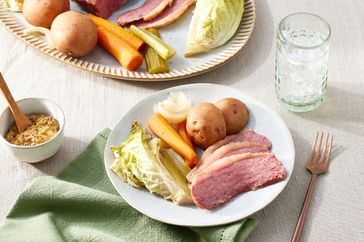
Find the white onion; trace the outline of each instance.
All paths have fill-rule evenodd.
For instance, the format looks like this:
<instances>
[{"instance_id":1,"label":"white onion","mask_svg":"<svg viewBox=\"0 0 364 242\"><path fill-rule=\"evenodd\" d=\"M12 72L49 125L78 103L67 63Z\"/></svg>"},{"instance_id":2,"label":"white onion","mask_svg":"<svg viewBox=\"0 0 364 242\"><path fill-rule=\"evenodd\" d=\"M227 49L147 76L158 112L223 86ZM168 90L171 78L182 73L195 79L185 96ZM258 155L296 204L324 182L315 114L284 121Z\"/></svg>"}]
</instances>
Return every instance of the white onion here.
<instances>
[{"instance_id":1,"label":"white onion","mask_svg":"<svg viewBox=\"0 0 364 242\"><path fill-rule=\"evenodd\" d=\"M191 107L191 102L186 96L183 92L170 92L168 98L154 105L153 110L155 112L156 112L160 113L163 117L167 119L167 121L173 124L178 123L186 119L187 115L188 112Z\"/></svg>"},{"instance_id":2,"label":"white onion","mask_svg":"<svg viewBox=\"0 0 364 242\"><path fill-rule=\"evenodd\" d=\"M33 28L28 28L23 31L24 34L29 35L39 36L40 35L44 35L48 44L48 48L53 50L54 49L55 49L51 36L50 30L46 28L42 27L31 27Z\"/></svg>"}]
</instances>

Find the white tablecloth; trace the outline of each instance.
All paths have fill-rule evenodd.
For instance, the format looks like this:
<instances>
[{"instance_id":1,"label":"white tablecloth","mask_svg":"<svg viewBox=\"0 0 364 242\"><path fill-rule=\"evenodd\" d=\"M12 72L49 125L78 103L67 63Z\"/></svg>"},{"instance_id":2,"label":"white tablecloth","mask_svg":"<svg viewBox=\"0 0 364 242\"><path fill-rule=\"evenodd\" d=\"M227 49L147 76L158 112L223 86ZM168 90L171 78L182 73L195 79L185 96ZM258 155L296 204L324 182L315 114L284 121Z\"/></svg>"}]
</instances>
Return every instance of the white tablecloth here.
<instances>
[{"instance_id":1,"label":"white tablecloth","mask_svg":"<svg viewBox=\"0 0 364 242\"><path fill-rule=\"evenodd\" d=\"M127 110L142 99L155 92L168 87L188 83L209 82L233 86L273 108L284 120L292 133L296 150L296 163L292 177L286 188L276 200L255 215L261 222L249 238L249 241L288 241L291 237L303 201L310 176L304 167L315 132L319 130L326 131L333 131L335 138L334 154L329 173L319 178L304 230L302 241L364 241L364 66L364 5L362 0L341 1L325 0L303 0L299 1L285 0L266 1L257 0L257 19L254 33L248 45L240 55L219 69L203 75L179 81L150 83L129 82L105 78L84 72L56 61L27 46L15 37L2 26L0 28L0 67L16 99L28 97L45 97L53 100L63 108L66 116L65 139L60 151L51 159L35 165L21 163L0 149L0 221L4 218L21 191L36 177L46 175L54 175L61 171L103 127L113 127ZM289 13L307 11L322 15L332 26L332 39L330 48L328 95L322 106L314 111L302 114L290 113L282 108L274 96L275 30L279 21ZM5 107L5 100L0 97L0 110Z\"/></svg>"}]
</instances>

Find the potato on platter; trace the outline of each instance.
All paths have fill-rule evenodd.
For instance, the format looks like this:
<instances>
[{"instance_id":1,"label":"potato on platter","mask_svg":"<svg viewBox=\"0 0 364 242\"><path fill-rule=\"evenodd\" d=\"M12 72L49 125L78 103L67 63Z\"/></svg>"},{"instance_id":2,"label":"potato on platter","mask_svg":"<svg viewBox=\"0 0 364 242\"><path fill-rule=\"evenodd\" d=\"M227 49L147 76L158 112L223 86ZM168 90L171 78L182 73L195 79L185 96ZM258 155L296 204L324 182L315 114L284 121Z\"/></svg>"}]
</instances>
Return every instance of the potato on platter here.
<instances>
[{"instance_id":1,"label":"potato on platter","mask_svg":"<svg viewBox=\"0 0 364 242\"><path fill-rule=\"evenodd\" d=\"M224 118L222 112L214 105L210 103L201 103L191 108L187 116L186 128L189 135L193 140L196 144L202 148L206 148L220 140L226 137L226 127Z\"/></svg>"},{"instance_id":2,"label":"potato on platter","mask_svg":"<svg viewBox=\"0 0 364 242\"><path fill-rule=\"evenodd\" d=\"M57 50L62 52L70 56L75 57L80 57L85 55L92 51L95 47L97 43L97 31L96 26L92 20L88 15L82 14L78 12L72 11L67 11L57 16L53 22L51 28L51 36L54 46Z\"/></svg>"},{"instance_id":3,"label":"potato on platter","mask_svg":"<svg viewBox=\"0 0 364 242\"><path fill-rule=\"evenodd\" d=\"M50 28L52 23L56 17L60 14L69 10L70 8L69 0L25 0L23 4L23 15L30 24L34 26L41 27Z\"/></svg>"},{"instance_id":4,"label":"potato on platter","mask_svg":"<svg viewBox=\"0 0 364 242\"><path fill-rule=\"evenodd\" d=\"M222 113L223 114L226 125L226 134L228 135L237 133L241 131L247 124L249 120L249 111L247 107L244 103L237 99L233 98L224 98L226 99L219 100L215 105Z\"/></svg>"}]
</instances>

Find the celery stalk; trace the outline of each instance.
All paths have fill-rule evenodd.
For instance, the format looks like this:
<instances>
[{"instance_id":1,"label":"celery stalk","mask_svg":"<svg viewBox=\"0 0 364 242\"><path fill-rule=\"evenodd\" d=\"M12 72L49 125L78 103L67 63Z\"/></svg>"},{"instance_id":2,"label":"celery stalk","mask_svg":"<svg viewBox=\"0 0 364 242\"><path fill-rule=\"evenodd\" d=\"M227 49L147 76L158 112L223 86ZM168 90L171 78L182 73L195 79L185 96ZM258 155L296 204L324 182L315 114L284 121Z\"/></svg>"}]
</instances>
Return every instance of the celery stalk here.
<instances>
[{"instance_id":1,"label":"celery stalk","mask_svg":"<svg viewBox=\"0 0 364 242\"><path fill-rule=\"evenodd\" d=\"M0 7L7 9L8 11L17 12L22 12L22 10L23 0L0 0Z\"/></svg>"},{"instance_id":2,"label":"celery stalk","mask_svg":"<svg viewBox=\"0 0 364 242\"><path fill-rule=\"evenodd\" d=\"M187 175L191 170L184 159L178 154L170 148L165 148L167 149L162 149L161 152L162 156L170 162L172 162L176 168L180 171L183 176L186 177Z\"/></svg>"},{"instance_id":3,"label":"celery stalk","mask_svg":"<svg viewBox=\"0 0 364 242\"><path fill-rule=\"evenodd\" d=\"M146 45L144 51L145 59L148 73L153 74L167 72L169 71L167 60L165 60L161 57L159 55L153 48L148 45ZM149 32L158 37L160 37L158 31L155 29L148 29L148 33Z\"/></svg>"},{"instance_id":4,"label":"celery stalk","mask_svg":"<svg viewBox=\"0 0 364 242\"><path fill-rule=\"evenodd\" d=\"M176 183L188 194L190 193L190 190L188 186L188 181L186 177L187 176L184 176L176 166L176 165L174 162L174 160L170 160L166 157L163 157L163 155L160 155L159 160L161 163L173 178Z\"/></svg>"},{"instance_id":5,"label":"celery stalk","mask_svg":"<svg viewBox=\"0 0 364 242\"><path fill-rule=\"evenodd\" d=\"M175 55L176 51L176 50L171 47L161 39L144 29L136 27L137 26L132 25L130 28L131 33L135 35L141 39L156 51L163 59L167 60Z\"/></svg>"}]
</instances>

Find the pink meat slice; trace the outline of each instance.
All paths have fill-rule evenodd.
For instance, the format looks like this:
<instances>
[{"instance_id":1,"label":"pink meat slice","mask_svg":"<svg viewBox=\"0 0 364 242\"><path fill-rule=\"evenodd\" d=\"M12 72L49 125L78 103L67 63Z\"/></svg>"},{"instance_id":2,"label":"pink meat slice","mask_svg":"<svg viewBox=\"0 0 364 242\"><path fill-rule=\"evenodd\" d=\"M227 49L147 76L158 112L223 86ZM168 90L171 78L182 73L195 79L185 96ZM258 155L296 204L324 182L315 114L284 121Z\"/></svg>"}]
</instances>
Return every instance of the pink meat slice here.
<instances>
[{"instance_id":1,"label":"pink meat slice","mask_svg":"<svg viewBox=\"0 0 364 242\"><path fill-rule=\"evenodd\" d=\"M191 184L191 192L194 203L199 207L205 209L211 209L229 201L235 196L241 193L261 188L280 181L284 179L286 175L286 172L284 167L276 158L273 153L249 153L226 157L214 162L201 173L195 176Z\"/></svg>"},{"instance_id":2,"label":"pink meat slice","mask_svg":"<svg viewBox=\"0 0 364 242\"><path fill-rule=\"evenodd\" d=\"M214 162L225 157L231 156L234 155L248 153L252 153L269 152L267 146L261 144L250 142L233 142L222 146L216 150L210 155L206 157L205 155L205 159L201 159L195 168L191 170L187 177L190 182L192 180L194 175L201 171L209 165Z\"/></svg>"},{"instance_id":3,"label":"pink meat slice","mask_svg":"<svg viewBox=\"0 0 364 242\"><path fill-rule=\"evenodd\" d=\"M204 160L216 150L222 146L228 144L228 143L239 142L251 142L260 144L265 145L269 150L271 146L271 144L270 140L266 137L257 133L254 131L250 129L244 129L243 131L238 134L234 135L227 136L225 139L219 141L205 150L200 159L200 160Z\"/></svg>"},{"instance_id":4,"label":"pink meat slice","mask_svg":"<svg viewBox=\"0 0 364 242\"><path fill-rule=\"evenodd\" d=\"M150 20L158 16L166 7L171 5L173 2L173 0L146 0L142 6L138 8L128 11L125 12L118 16L117 21L121 26L124 26L135 21L141 20L142 19L146 21Z\"/></svg>"},{"instance_id":5,"label":"pink meat slice","mask_svg":"<svg viewBox=\"0 0 364 242\"><path fill-rule=\"evenodd\" d=\"M102 18L107 19L111 14L122 6L126 1L127 0L75 0L76 2L85 8L92 13Z\"/></svg>"},{"instance_id":6,"label":"pink meat slice","mask_svg":"<svg viewBox=\"0 0 364 242\"><path fill-rule=\"evenodd\" d=\"M135 22L131 23L132 24L139 27L146 28L160 28L165 26L174 22L178 19L187 11L190 6L194 5L196 0L174 0L172 5L171 6L164 9L163 12L153 19L148 21L143 20L139 20Z\"/></svg>"}]
</instances>

